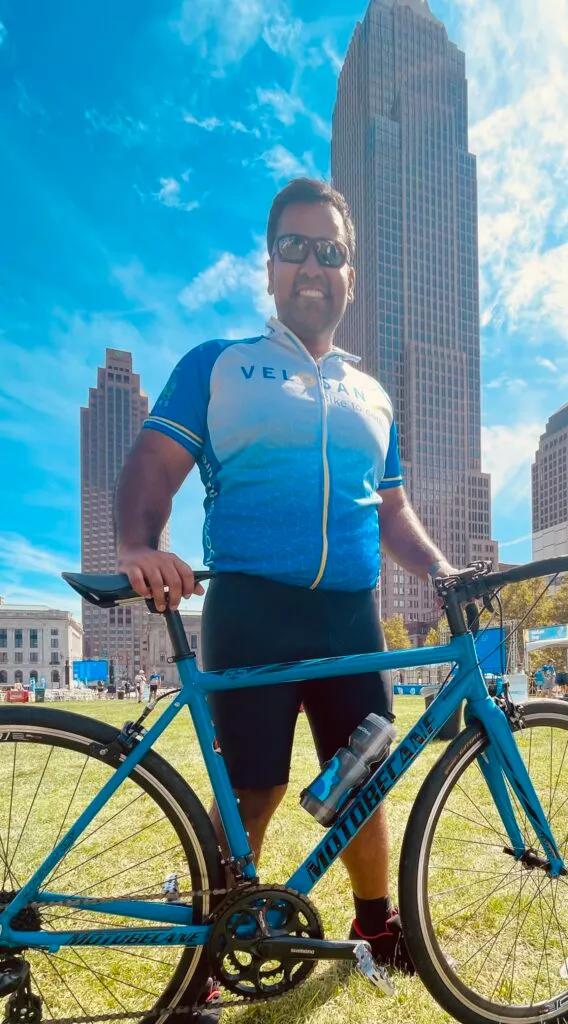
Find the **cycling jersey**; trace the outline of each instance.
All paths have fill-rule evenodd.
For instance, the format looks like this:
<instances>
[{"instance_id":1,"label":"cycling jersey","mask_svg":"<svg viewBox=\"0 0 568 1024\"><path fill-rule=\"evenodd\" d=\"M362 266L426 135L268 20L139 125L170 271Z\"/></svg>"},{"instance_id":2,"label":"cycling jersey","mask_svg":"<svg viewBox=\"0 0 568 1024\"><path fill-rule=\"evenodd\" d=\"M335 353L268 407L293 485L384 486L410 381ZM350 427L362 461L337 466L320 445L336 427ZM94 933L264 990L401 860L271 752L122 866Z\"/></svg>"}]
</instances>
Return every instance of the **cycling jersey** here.
<instances>
[{"instance_id":1,"label":"cycling jersey","mask_svg":"<svg viewBox=\"0 0 568 1024\"><path fill-rule=\"evenodd\" d=\"M242 340L214 340L203 343L187 353L177 365L144 426L176 439L196 459L205 488L204 564L219 572L243 572L314 589L357 590L375 587L379 572L379 490L402 485L395 421L389 396L376 381L356 368L360 358L334 347L316 361L298 338L276 318L270 318L265 335Z\"/></svg>"}]
</instances>

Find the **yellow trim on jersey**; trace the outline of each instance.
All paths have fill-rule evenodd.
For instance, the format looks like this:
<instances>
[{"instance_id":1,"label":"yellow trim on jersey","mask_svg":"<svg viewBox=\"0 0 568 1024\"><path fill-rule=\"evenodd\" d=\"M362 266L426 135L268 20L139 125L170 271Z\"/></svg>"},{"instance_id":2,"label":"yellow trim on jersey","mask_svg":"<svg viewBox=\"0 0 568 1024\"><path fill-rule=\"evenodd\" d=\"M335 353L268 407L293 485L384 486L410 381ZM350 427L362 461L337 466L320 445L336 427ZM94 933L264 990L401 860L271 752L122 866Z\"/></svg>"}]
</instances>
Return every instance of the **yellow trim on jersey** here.
<instances>
[{"instance_id":1,"label":"yellow trim on jersey","mask_svg":"<svg viewBox=\"0 0 568 1024\"><path fill-rule=\"evenodd\" d=\"M154 421L163 423L176 429L187 435L192 440L201 445L204 443L203 439L189 429L178 423L159 416L153 415L148 417L148 421L150 422Z\"/></svg>"},{"instance_id":2,"label":"yellow trim on jersey","mask_svg":"<svg viewBox=\"0 0 568 1024\"><path fill-rule=\"evenodd\" d=\"M312 590L316 588L320 582L324 573L327 561L328 553L328 541L327 530L330 489L330 482L329 465L327 455L327 438L328 434L327 417L327 407L319 373L318 374L318 381L322 406L322 452L324 492L323 497L322 520L322 554L319 569L316 578L310 586Z\"/></svg>"}]
</instances>

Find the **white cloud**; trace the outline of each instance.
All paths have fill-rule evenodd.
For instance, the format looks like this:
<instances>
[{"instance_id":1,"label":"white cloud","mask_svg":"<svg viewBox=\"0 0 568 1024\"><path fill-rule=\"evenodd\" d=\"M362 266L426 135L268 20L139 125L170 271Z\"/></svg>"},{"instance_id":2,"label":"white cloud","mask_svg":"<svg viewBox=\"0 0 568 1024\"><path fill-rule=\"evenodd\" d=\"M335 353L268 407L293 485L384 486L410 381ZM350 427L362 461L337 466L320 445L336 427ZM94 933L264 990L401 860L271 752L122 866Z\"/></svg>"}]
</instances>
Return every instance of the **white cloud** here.
<instances>
[{"instance_id":1,"label":"white cloud","mask_svg":"<svg viewBox=\"0 0 568 1024\"><path fill-rule=\"evenodd\" d=\"M160 178L160 187L159 191L153 194L154 198L163 205L167 207L177 209L186 212L190 212L199 206L199 202L195 200L191 201L182 201L181 194L182 187L177 179L169 177L165 178Z\"/></svg>"},{"instance_id":2,"label":"white cloud","mask_svg":"<svg viewBox=\"0 0 568 1024\"><path fill-rule=\"evenodd\" d=\"M491 474L493 501L500 492L506 491L507 500L513 506L523 499L527 499L530 492L531 478L530 468L542 430L542 423L537 422L527 423L521 419L518 423L511 425L497 425L481 428L482 462L484 470Z\"/></svg>"},{"instance_id":3,"label":"white cloud","mask_svg":"<svg viewBox=\"0 0 568 1024\"><path fill-rule=\"evenodd\" d=\"M179 294L179 301L186 310L193 311L215 303L229 296L248 294L252 299L255 308L261 316L268 317L274 313L273 301L267 293L266 262L267 258L263 243L259 242L258 247L245 257L241 257L226 251L209 267L199 273Z\"/></svg>"},{"instance_id":4,"label":"white cloud","mask_svg":"<svg viewBox=\"0 0 568 1024\"><path fill-rule=\"evenodd\" d=\"M308 118L315 132L328 140L331 138L331 126L318 115L309 110L299 96L287 92L278 86L274 86L270 89L258 87L256 91L257 99L261 106L267 106L271 108L275 117L286 126L291 126L295 121L297 116L303 116Z\"/></svg>"},{"instance_id":5,"label":"white cloud","mask_svg":"<svg viewBox=\"0 0 568 1024\"><path fill-rule=\"evenodd\" d=\"M97 133L104 132L117 136L128 145L133 145L143 140L148 131L148 126L145 122L135 119L119 108L108 114L103 114L94 108L90 108L85 111L84 116L89 126L90 131Z\"/></svg>"},{"instance_id":6,"label":"white cloud","mask_svg":"<svg viewBox=\"0 0 568 1024\"><path fill-rule=\"evenodd\" d=\"M302 34L303 23L297 18L291 18L288 14L284 15L281 10L275 9L270 16L266 18L262 34L262 38L273 51L282 55L294 57L297 53Z\"/></svg>"},{"instance_id":7,"label":"white cloud","mask_svg":"<svg viewBox=\"0 0 568 1024\"><path fill-rule=\"evenodd\" d=\"M256 139L260 137L260 132L258 128L248 128L242 121L229 119L226 123L215 116L211 116L200 119L188 111L183 113L183 121L188 124L198 127L206 131L211 132L219 130L230 131L235 133L255 135Z\"/></svg>"},{"instance_id":8,"label":"white cloud","mask_svg":"<svg viewBox=\"0 0 568 1024\"><path fill-rule=\"evenodd\" d=\"M240 60L261 37L272 50L285 56L296 56L303 25L299 19L291 17L286 0L274 0L268 5L262 0L210 0L199 4L192 0L183 0L179 18L173 25L184 43L195 48L201 58L209 58L216 68L217 74L224 75L228 66Z\"/></svg>"},{"instance_id":9,"label":"white cloud","mask_svg":"<svg viewBox=\"0 0 568 1024\"><path fill-rule=\"evenodd\" d=\"M549 359L542 357L538 356L534 359L537 364L553 373L558 373L558 367L556 363Z\"/></svg>"},{"instance_id":10,"label":"white cloud","mask_svg":"<svg viewBox=\"0 0 568 1024\"><path fill-rule=\"evenodd\" d=\"M189 112L183 114L183 119L186 123L194 125L208 131L213 131L222 126L222 122L218 118L213 116L199 119Z\"/></svg>"},{"instance_id":11,"label":"white cloud","mask_svg":"<svg viewBox=\"0 0 568 1024\"><path fill-rule=\"evenodd\" d=\"M568 92L566 53L568 45L568 0L548 0L536 5L528 0L504 3L500 0L455 0L461 17L458 27L467 62L470 113L473 124L470 133L470 148L477 156L482 327L503 325L523 333L530 340L538 340L539 334L552 327L568 339L565 292L568 285L563 249L567 239L568 220L565 199L568 176L568 134L566 130L565 99Z\"/></svg>"},{"instance_id":12,"label":"white cloud","mask_svg":"<svg viewBox=\"0 0 568 1024\"><path fill-rule=\"evenodd\" d=\"M15 533L6 532L0 534L0 563L7 568L17 567L19 571L29 571L53 575L57 575L61 570L61 555L56 555L51 551L34 546L23 537Z\"/></svg>"},{"instance_id":13,"label":"white cloud","mask_svg":"<svg viewBox=\"0 0 568 1024\"><path fill-rule=\"evenodd\" d=\"M302 176L321 177L315 166L311 152L303 152L301 160L281 144L277 144L262 153L258 159L264 163L277 181L285 178L289 179Z\"/></svg>"}]
</instances>

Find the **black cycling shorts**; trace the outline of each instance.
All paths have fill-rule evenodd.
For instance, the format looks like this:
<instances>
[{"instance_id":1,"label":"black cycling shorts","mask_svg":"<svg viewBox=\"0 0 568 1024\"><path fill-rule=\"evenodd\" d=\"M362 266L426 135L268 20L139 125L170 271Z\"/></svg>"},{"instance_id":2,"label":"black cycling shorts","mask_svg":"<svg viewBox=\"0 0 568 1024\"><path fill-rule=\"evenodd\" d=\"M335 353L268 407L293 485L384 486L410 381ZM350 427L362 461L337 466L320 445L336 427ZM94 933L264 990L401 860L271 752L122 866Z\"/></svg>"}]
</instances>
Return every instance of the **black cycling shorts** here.
<instances>
[{"instance_id":1,"label":"black cycling shorts","mask_svg":"<svg viewBox=\"0 0 568 1024\"><path fill-rule=\"evenodd\" d=\"M202 651L205 670L214 670L383 650L385 645L373 589L354 592L305 589L246 574L224 573L212 579L205 599L202 620ZM236 789L268 788L288 782L295 725L302 703L308 717L320 763L329 759L348 739L352 731L371 712L392 717L392 690L388 673L369 673L212 693L207 698L232 784Z\"/></svg>"}]
</instances>

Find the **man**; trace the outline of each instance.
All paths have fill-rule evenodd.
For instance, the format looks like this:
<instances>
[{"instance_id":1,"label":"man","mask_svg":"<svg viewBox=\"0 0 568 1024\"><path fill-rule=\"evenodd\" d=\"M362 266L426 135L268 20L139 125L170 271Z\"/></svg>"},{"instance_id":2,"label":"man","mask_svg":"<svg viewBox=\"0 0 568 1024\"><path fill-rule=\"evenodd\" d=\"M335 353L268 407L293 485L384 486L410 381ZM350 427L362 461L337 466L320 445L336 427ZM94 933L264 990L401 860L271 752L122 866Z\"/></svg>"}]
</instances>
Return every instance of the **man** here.
<instances>
[{"instance_id":1,"label":"man","mask_svg":"<svg viewBox=\"0 0 568 1024\"><path fill-rule=\"evenodd\" d=\"M268 293L274 296L277 313L261 336L240 341L211 341L192 349L178 364L138 438L121 474L117 491L118 564L139 594L153 596L158 609L177 608L181 597L203 592L188 565L175 554L157 551L159 536L170 514L173 495L197 461L206 490L204 533L205 563L218 571L205 600L202 632L203 660L207 669L372 651L384 645L373 599L380 565L379 537L398 563L423 578L453 571L420 524L403 491L392 403L380 385L357 368L357 358L332 346L335 331L354 293L354 230L346 200L324 182L298 178L276 196L268 219ZM370 711L390 715L392 698L388 678L373 674L222 694L211 699L213 718L253 849L258 858L267 825L286 790L296 715L303 702L321 763L333 755ZM376 958L412 972L388 885L388 837L386 815L381 807L342 855L352 883L356 914L351 934L369 938ZM215 808L212 816L221 844L225 841ZM266 721L271 723L270 744L263 742Z\"/></svg>"},{"instance_id":2,"label":"man","mask_svg":"<svg viewBox=\"0 0 568 1024\"><path fill-rule=\"evenodd\" d=\"M158 687L161 680L158 672L152 672L149 678L149 700L152 701L156 699L157 695Z\"/></svg>"}]
</instances>

